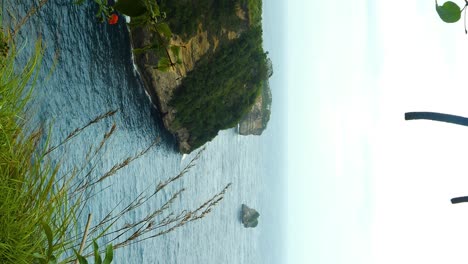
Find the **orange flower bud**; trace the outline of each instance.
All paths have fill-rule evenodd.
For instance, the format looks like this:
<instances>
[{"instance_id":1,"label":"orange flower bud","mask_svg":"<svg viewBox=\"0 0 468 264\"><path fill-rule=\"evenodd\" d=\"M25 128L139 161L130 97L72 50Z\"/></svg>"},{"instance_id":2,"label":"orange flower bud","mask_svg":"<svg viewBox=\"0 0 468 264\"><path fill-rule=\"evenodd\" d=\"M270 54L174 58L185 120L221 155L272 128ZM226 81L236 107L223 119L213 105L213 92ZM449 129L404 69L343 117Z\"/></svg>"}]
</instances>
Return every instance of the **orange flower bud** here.
<instances>
[{"instance_id":1,"label":"orange flower bud","mask_svg":"<svg viewBox=\"0 0 468 264\"><path fill-rule=\"evenodd\" d=\"M119 16L118 18L118 15L114 14L111 14L109 18L108 19L108 24L112 25L117 24Z\"/></svg>"}]
</instances>

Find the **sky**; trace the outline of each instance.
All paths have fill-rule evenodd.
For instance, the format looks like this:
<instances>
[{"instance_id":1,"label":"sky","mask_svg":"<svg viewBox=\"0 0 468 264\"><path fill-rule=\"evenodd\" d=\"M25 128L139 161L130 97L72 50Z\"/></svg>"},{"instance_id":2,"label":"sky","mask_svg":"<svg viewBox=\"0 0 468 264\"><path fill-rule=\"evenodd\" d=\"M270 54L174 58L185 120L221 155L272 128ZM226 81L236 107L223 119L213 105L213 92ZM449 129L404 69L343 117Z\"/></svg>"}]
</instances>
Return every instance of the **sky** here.
<instances>
[{"instance_id":1,"label":"sky","mask_svg":"<svg viewBox=\"0 0 468 264\"><path fill-rule=\"evenodd\" d=\"M287 144L288 152L287 185L288 190L287 263L341 264L434 263L467 263L468 256L468 204L451 205L450 198L468 195L468 127L425 121L404 121L404 113L410 111L433 111L468 116L468 84L467 80L468 48L468 35L464 34L463 20L453 24L442 23L435 10L434 1L375 1L369 0L341 1L312 1L288 0L286 8L287 108ZM465 2L455 0L461 7Z\"/></svg>"},{"instance_id":2,"label":"sky","mask_svg":"<svg viewBox=\"0 0 468 264\"><path fill-rule=\"evenodd\" d=\"M286 191L285 185L286 178L285 153L286 141L284 136L286 129L285 123L287 111L286 106L286 69L287 67L285 53L285 15L284 8L285 4L283 0L269 0L263 2L262 26L263 30L263 46L272 62L274 73L269 80L269 84L272 92L272 97L271 117L265 130L260 138L262 147L264 176L264 181L261 202L258 208L261 215L261 235L259 243L259 248L263 263L274 264L279 264L286 263L285 256L285 237L286 201L285 197Z\"/></svg>"}]
</instances>

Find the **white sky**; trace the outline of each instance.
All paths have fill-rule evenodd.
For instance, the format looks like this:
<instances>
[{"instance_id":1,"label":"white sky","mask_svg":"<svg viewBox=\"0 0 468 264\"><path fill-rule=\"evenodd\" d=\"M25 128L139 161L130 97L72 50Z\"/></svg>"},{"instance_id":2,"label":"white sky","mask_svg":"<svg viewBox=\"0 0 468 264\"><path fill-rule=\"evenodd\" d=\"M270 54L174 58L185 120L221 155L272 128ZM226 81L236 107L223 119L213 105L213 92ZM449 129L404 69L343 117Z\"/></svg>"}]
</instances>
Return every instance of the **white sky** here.
<instances>
[{"instance_id":1,"label":"white sky","mask_svg":"<svg viewBox=\"0 0 468 264\"><path fill-rule=\"evenodd\" d=\"M450 198L468 195L468 127L425 121L404 121L404 111L433 111L468 116L468 36L464 34L463 21L453 24L445 24L437 16L433 1L368 1L362 0L314 1L288 0L288 20L288 204L288 263L341 264L448 263L455 264L468 262L468 204L450 205ZM456 1L461 6L464 1Z\"/></svg>"}]
</instances>

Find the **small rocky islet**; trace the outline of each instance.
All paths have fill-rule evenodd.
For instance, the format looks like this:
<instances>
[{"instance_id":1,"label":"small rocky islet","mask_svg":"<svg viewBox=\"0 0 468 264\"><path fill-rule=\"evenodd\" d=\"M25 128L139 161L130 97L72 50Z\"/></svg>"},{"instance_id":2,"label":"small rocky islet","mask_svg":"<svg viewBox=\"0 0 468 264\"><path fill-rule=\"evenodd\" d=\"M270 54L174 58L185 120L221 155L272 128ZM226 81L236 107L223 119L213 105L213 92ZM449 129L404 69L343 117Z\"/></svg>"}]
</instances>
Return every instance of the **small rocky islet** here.
<instances>
[{"instance_id":1,"label":"small rocky islet","mask_svg":"<svg viewBox=\"0 0 468 264\"><path fill-rule=\"evenodd\" d=\"M251 208L244 204L242 204L241 213L241 219L243 224L245 228L255 228L258 224L258 219L260 215L255 209Z\"/></svg>"}]
</instances>

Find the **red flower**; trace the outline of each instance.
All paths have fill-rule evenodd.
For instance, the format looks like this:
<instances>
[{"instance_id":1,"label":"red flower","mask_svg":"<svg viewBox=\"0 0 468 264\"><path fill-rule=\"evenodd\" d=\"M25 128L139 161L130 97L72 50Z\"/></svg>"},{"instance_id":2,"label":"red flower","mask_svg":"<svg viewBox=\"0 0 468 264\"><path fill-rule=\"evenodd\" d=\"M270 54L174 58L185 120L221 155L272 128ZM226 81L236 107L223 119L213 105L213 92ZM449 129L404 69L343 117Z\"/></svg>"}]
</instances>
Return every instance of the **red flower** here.
<instances>
[{"instance_id":1,"label":"red flower","mask_svg":"<svg viewBox=\"0 0 468 264\"><path fill-rule=\"evenodd\" d=\"M108 24L112 25L117 24L119 16L118 18L118 15L114 14L111 14L109 18L108 19Z\"/></svg>"}]
</instances>

